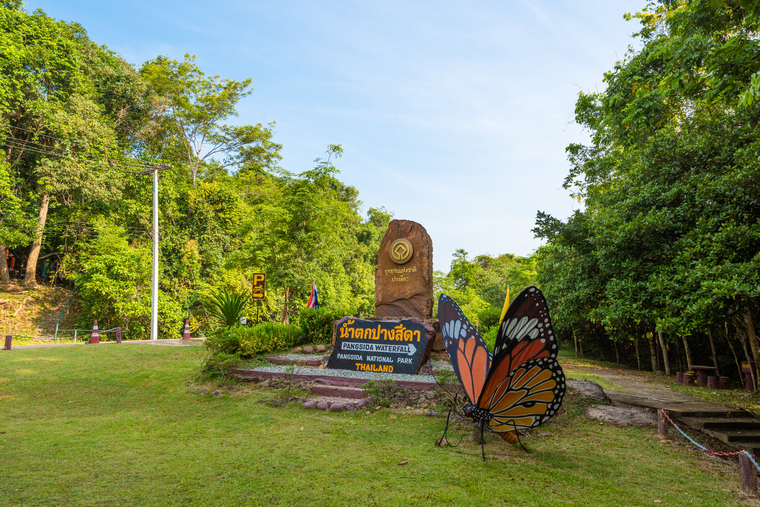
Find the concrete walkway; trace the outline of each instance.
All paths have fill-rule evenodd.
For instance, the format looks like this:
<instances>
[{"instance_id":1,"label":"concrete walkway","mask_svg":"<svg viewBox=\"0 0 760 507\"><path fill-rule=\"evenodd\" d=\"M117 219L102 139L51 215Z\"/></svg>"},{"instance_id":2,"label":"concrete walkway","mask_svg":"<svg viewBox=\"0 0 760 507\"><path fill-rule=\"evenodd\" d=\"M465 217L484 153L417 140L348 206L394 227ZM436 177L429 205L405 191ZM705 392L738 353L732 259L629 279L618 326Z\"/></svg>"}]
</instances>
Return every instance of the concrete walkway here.
<instances>
[{"instance_id":1,"label":"concrete walkway","mask_svg":"<svg viewBox=\"0 0 760 507\"><path fill-rule=\"evenodd\" d=\"M642 377L614 370L594 369L582 368L583 372L599 376L614 385L614 389L604 389L605 393L614 401L630 405L654 409L664 409L678 417L740 417L748 415L744 411L709 402L698 398L677 392L662 384L649 381ZM572 370L572 364L567 369Z\"/></svg>"},{"instance_id":2,"label":"concrete walkway","mask_svg":"<svg viewBox=\"0 0 760 507\"><path fill-rule=\"evenodd\" d=\"M206 338L191 338L190 340L174 339L144 340L124 340L120 344L138 344L160 346L198 346L202 345ZM64 347L88 345L88 342L79 342L75 343L47 344L16 345L12 345L12 350L23 349L57 347ZM115 341L102 341L98 344L103 345L118 344ZM4 351L6 349L0 349Z\"/></svg>"}]
</instances>

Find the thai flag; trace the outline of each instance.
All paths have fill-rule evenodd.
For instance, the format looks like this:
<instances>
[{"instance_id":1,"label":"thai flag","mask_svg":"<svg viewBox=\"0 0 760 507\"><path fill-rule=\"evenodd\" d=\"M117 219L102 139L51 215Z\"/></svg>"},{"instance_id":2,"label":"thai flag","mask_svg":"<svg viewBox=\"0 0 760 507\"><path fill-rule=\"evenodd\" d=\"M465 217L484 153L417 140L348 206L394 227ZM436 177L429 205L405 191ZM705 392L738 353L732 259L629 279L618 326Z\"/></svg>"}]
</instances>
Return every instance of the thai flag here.
<instances>
[{"instance_id":1,"label":"thai flag","mask_svg":"<svg viewBox=\"0 0 760 507\"><path fill-rule=\"evenodd\" d=\"M314 281L313 283L311 295L307 305L307 308L318 308L319 306L317 290L316 282Z\"/></svg>"}]
</instances>

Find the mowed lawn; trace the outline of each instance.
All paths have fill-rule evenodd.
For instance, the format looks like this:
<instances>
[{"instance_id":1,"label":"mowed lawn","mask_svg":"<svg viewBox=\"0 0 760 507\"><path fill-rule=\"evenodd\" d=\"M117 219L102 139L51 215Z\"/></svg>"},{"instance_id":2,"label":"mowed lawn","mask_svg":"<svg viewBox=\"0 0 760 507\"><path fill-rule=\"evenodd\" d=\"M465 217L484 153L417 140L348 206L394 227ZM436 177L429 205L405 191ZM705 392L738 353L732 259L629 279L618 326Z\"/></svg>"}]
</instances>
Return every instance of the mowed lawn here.
<instances>
[{"instance_id":1,"label":"mowed lawn","mask_svg":"<svg viewBox=\"0 0 760 507\"><path fill-rule=\"evenodd\" d=\"M480 461L479 448L465 439L458 449L439 449L433 444L444 428L444 419L388 409L356 413L326 413L291 404L278 409L258 402L278 394L249 384L237 389L223 388L220 398L190 390L187 381L195 379L203 352L200 348L121 344L0 351L0 505L470 505L626 505L740 506L738 465L710 457L677 440L660 444L653 429L615 428L588 421L582 416L584 400L570 394L567 399L568 412L535 432L524 442L530 453L498 440L487 445L488 462ZM458 427L454 435L469 435L469 427Z\"/></svg>"}]
</instances>

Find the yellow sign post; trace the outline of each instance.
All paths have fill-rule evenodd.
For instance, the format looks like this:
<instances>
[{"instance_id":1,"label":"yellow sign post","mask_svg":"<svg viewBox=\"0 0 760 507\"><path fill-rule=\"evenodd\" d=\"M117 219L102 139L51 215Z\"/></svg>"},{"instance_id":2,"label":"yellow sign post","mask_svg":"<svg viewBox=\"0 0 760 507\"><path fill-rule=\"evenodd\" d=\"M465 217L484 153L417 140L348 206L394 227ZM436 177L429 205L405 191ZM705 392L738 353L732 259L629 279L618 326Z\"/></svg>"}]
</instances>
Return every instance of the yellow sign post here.
<instances>
[{"instance_id":1,"label":"yellow sign post","mask_svg":"<svg viewBox=\"0 0 760 507\"><path fill-rule=\"evenodd\" d=\"M252 300L261 300L265 299L266 275L265 273L253 273L253 279Z\"/></svg>"},{"instance_id":2,"label":"yellow sign post","mask_svg":"<svg viewBox=\"0 0 760 507\"><path fill-rule=\"evenodd\" d=\"M266 273L253 273L252 290L252 300L257 301L257 305L256 323L259 324L259 312L260 302L265 299L266 277Z\"/></svg>"}]
</instances>

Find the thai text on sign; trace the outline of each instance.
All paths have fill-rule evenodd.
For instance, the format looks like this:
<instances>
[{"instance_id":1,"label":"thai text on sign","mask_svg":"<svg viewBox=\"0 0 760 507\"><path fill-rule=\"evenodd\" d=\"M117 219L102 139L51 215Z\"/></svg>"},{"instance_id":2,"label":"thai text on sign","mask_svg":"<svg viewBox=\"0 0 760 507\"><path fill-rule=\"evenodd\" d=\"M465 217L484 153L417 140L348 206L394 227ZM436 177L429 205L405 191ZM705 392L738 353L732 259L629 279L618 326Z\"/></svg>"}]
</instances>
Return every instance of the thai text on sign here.
<instances>
[{"instance_id":1,"label":"thai text on sign","mask_svg":"<svg viewBox=\"0 0 760 507\"><path fill-rule=\"evenodd\" d=\"M416 373L429 354L428 346L434 336L433 328L419 319L406 319L399 321L373 321L347 317L336 323L334 348L328 363L328 368L385 373Z\"/></svg>"},{"instance_id":2,"label":"thai text on sign","mask_svg":"<svg viewBox=\"0 0 760 507\"><path fill-rule=\"evenodd\" d=\"M377 340L402 341L415 341L420 342L422 333L420 329L411 330L405 327L403 323L397 325L390 329L384 328L381 324L377 324L377 327L353 327L356 321L350 320L343 323L339 330L338 338L345 339L349 338L354 339Z\"/></svg>"}]
</instances>

